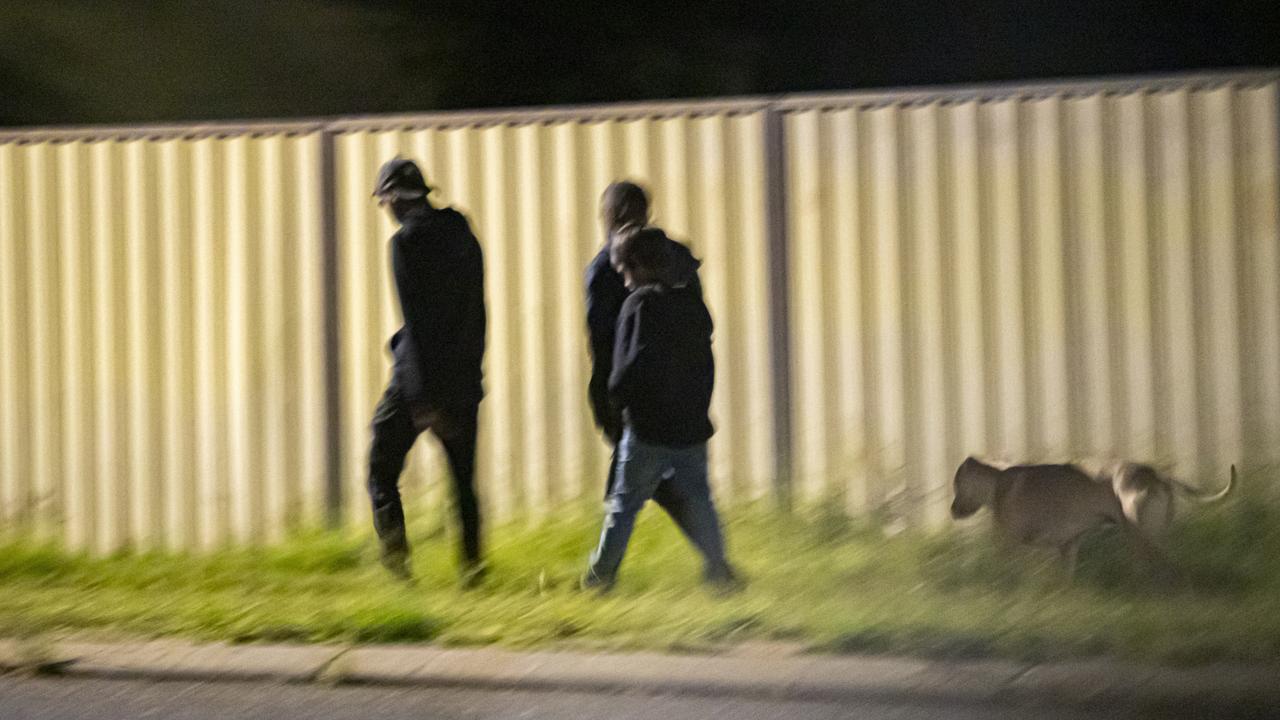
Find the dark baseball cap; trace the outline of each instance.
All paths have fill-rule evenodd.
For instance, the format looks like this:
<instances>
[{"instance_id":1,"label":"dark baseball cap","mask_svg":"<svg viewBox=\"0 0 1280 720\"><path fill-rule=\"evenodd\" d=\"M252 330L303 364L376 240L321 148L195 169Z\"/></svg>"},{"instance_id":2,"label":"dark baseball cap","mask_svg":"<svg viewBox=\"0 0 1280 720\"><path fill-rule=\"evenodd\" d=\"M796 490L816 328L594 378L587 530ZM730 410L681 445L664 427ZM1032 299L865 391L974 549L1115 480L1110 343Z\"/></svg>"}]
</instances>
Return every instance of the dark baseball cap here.
<instances>
[{"instance_id":1,"label":"dark baseball cap","mask_svg":"<svg viewBox=\"0 0 1280 720\"><path fill-rule=\"evenodd\" d=\"M397 156L384 164L379 171L373 194L374 197L392 194L402 198L411 198L422 197L431 192L432 188L426 184L423 176L417 165L411 160Z\"/></svg>"}]
</instances>

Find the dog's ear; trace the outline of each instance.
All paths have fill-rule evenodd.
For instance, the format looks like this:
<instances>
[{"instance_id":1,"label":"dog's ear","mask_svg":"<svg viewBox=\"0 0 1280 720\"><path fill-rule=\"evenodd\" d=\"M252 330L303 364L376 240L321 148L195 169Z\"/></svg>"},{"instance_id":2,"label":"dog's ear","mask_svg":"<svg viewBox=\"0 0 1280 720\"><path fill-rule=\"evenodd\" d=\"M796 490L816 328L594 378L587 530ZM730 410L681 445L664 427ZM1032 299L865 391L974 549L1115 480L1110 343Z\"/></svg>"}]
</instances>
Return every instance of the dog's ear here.
<instances>
[{"instance_id":1,"label":"dog's ear","mask_svg":"<svg viewBox=\"0 0 1280 720\"><path fill-rule=\"evenodd\" d=\"M1131 463L1124 463L1113 469L1111 478L1114 491L1119 496L1145 492L1161 484L1161 480L1157 472L1149 466Z\"/></svg>"},{"instance_id":2,"label":"dog's ear","mask_svg":"<svg viewBox=\"0 0 1280 720\"><path fill-rule=\"evenodd\" d=\"M1153 468L1145 465L1127 463L1114 468L1111 479L1113 491L1120 503L1124 514L1134 525L1142 525L1144 515L1149 512L1146 506L1159 503L1168 493L1159 476Z\"/></svg>"},{"instance_id":3,"label":"dog's ear","mask_svg":"<svg viewBox=\"0 0 1280 720\"><path fill-rule=\"evenodd\" d=\"M956 519L967 518L989 503L994 492L994 482L985 464L973 457L969 457L958 467L953 480L954 498L951 508L952 517Z\"/></svg>"},{"instance_id":4,"label":"dog's ear","mask_svg":"<svg viewBox=\"0 0 1280 720\"><path fill-rule=\"evenodd\" d=\"M994 479L1003 473L1003 466L992 463L978 457L971 455L965 459L957 471L957 475L963 473L969 476Z\"/></svg>"}]
</instances>

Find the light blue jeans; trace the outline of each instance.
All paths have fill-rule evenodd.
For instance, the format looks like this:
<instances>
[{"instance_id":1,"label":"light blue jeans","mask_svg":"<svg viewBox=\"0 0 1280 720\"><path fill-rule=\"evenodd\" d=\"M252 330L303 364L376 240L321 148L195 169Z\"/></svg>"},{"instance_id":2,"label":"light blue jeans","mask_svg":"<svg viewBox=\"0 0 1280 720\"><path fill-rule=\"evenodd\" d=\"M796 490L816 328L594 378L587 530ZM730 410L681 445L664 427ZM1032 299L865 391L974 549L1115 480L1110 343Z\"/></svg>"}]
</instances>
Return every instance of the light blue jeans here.
<instances>
[{"instance_id":1,"label":"light blue jeans","mask_svg":"<svg viewBox=\"0 0 1280 720\"><path fill-rule=\"evenodd\" d=\"M647 444L637 438L631 428L627 426L616 449L616 466L600 541L590 560L590 573L597 582L610 585L615 579L633 530L636 516L647 501L658 495L668 513L703 556L706 577L713 580L724 579L731 575L726 559L719 519L711 497L707 474L707 449L705 443L683 448L677 448Z\"/></svg>"}]
</instances>

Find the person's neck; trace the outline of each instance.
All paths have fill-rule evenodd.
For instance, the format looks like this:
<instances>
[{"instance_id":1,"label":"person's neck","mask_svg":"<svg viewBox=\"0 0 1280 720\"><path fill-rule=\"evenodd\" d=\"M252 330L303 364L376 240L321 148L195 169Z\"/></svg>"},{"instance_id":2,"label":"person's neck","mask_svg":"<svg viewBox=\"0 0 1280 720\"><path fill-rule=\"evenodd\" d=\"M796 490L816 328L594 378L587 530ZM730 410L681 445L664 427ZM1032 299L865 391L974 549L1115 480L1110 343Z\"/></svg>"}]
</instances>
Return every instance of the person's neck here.
<instances>
[{"instance_id":1,"label":"person's neck","mask_svg":"<svg viewBox=\"0 0 1280 720\"><path fill-rule=\"evenodd\" d=\"M397 212L397 220L402 225L412 219L426 214L434 208L427 202L422 202L405 205L401 210Z\"/></svg>"},{"instance_id":2,"label":"person's neck","mask_svg":"<svg viewBox=\"0 0 1280 720\"><path fill-rule=\"evenodd\" d=\"M640 276L634 278L636 288L639 288L653 285L657 285L661 286L665 285L661 274L657 273L647 273L646 275Z\"/></svg>"},{"instance_id":3,"label":"person's neck","mask_svg":"<svg viewBox=\"0 0 1280 720\"><path fill-rule=\"evenodd\" d=\"M611 247L613 238L623 229L629 226L633 227L637 226L637 223L624 223L624 224L614 228L606 229L604 237L604 247L606 250Z\"/></svg>"}]
</instances>

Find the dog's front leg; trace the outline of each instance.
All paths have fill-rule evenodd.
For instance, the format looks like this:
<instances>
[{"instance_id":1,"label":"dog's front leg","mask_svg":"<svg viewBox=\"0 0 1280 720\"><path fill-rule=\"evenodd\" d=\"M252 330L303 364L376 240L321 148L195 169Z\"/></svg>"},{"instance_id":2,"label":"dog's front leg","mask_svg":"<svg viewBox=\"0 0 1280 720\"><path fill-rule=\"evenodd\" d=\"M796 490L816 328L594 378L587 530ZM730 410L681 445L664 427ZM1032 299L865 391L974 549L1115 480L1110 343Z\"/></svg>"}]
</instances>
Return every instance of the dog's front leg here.
<instances>
[{"instance_id":1,"label":"dog's front leg","mask_svg":"<svg viewBox=\"0 0 1280 720\"><path fill-rule=\"evenodd\" d=\"M1180 573L1172 562L1165 554L1139 527L1127 523L1122 525L1128 538L1135 548L1138 556L1146 566L1155 581L1167 587L1181 587L1186 584Z\"/></svg>"},{"instance_id":2,"label":"dog's front leg","mask_svg":"<svg viewBox=\"0 0 1280 720\"><path fill-rule=\"evenodd\" d=\"M1060 547L1059 551L1064 567L1066 578L1068 584L1073 584L1075 568L1077 563L1078 554L1081 541L1078 536Z\"/></svg>"}]
</instances>

